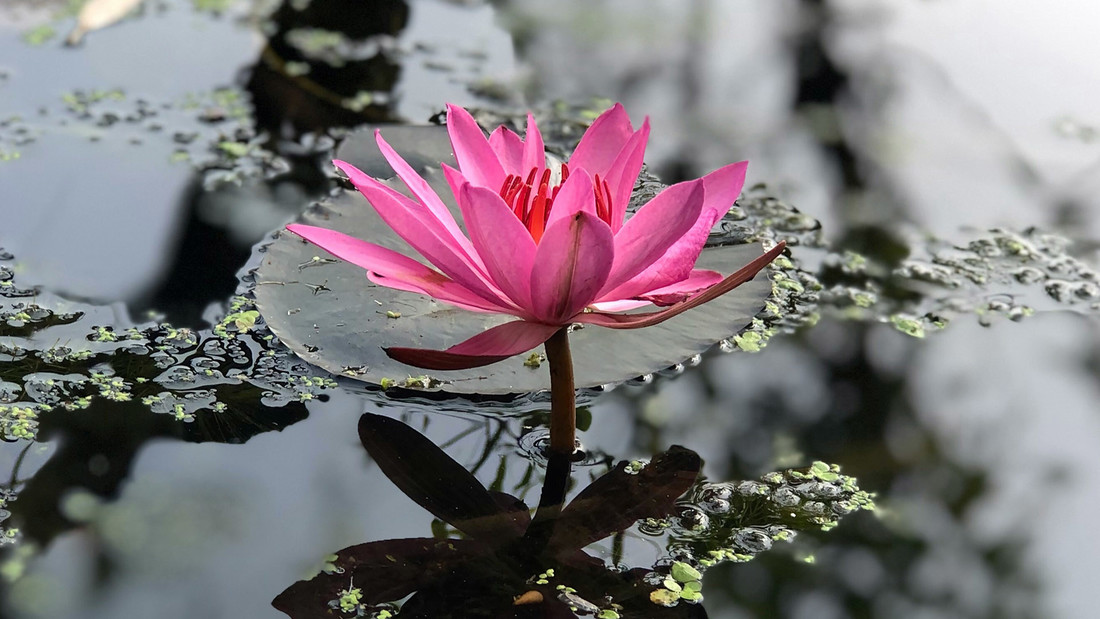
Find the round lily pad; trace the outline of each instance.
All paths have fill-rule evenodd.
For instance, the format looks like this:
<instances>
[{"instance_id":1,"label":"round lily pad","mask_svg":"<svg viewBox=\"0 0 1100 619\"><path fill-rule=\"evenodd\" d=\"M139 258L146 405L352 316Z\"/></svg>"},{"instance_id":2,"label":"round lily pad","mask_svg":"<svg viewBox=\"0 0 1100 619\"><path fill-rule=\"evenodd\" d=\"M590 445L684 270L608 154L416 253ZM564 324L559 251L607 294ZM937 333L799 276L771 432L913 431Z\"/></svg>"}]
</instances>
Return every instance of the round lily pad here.
<instances>
[{"instance_id":1,"label":"round lily pad","mask_svg":"<svg viewBox=\"0 0 1100 619\"><path fill-rule=\"evenodd\" d=\"M402 154L408 164L415 170L422 171L433 168L439 169L441 161L457 168L446 127L434 125L365 125L352 133L341 142L336 154L337 159L348 161L368 175L377 178L389 178L395 173L378 148L375 139L375 130L381 130L385 140Z\"/></svg>"},{"instance_id":2,"label":"round lily pad","mask_svg":"<svg viewBox=\"0 0 1100 619\"><path fill-rule=\"evenodd\" d=\"M272 331L302 358L331 372L373 384L403 383L408 376L424 376L425 371L388 359L382 347L446 348L515 317L471 312L420 295L373 285L363 269L342 261L288 231L281 231L267 248L256 271L254 292L258 307ZM750 324L771 293L771 284L763 273L728 294L653 327L631 330L616 330L587 325L570 334L577 387L582 388L620 382L668 367L702 352ZM517 394L549 389L549 372L539 349L489 366L467 370L433 373L420 383L426 388L465 394ZM385 224L361 194L346 189L311 209L300 218L301 223L334 229L424 260ZM764 252L758 244L706 248L697 265L729 274ZM419 156L421 172L460 221L459 212L438 166L423 167L427 157ZM371 134L358 133L356 148L343 147L339 155L356 165L372 156L361 141ZM425 145L397 143L388 128L384 134L398 152L435 152L440 142ZM435 139L446 139L445 129L435 128ZM422 142L430 133L419 132L411 137ZM390 185L404 191L404 185L395 178Z\"/></svg>"}]
</instances>

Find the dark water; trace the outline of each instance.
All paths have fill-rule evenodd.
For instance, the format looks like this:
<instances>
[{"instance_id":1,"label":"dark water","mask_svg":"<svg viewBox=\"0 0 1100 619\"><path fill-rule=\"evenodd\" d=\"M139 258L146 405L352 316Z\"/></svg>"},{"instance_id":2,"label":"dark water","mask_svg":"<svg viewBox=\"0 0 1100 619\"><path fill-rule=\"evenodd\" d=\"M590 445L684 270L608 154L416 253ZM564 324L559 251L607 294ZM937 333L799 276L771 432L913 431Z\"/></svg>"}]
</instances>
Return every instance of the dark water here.
<instances>
[{"instance_id":1,"label":"dark water","mask_svg":"<svg viewBox=\"0 0 1100 619\"><path fill-rule=\"evenodd\" d=\"M353 429L363 411L401 418L425 434L484 483L537 503L539 470L523 447L537 402L482 416L367 396L331 385L284 350L259 338L221 343L208 324L242 308L229 307L251 247L332 188L327 158L347 127L367 122L426 122L448 102L496 110L600 109L604 98L623 101L634 118L651 115L650 170L667 182L699 175L731 160L751 159L750 179L818 221L829 248L794 253L825 286L817 324L774 336L762 352L711 355L679 376L621 387L594 400L583 442L597 463L577 468L576 490L604 471L600 459L647 459L677 443L700 453L709 480L739 480L820 460L835 463L876 496L877 512L852 514L830 532L809 532L746 563L718 565L705 574L705 606L712 617L1091 617L1098 549L1088 532L1100 500L1091 472L1099 465L1093 276L1086 266L1096 248L1097 69L1094 8L1067 0L1005 11L997 3L771 2L558 3L324 2L260 5L149 1L137 17L89 35L76 49L60 45L73 21L64 4L8 2L0 10L0 235L15 283L40 295L5 299L87 314L70 328L56 317L10 318L0 340L5 346L29 322L40 350L92 348L106 356L52 363L35 353L5 365L0 385L18 403L28 386L111 370L132 379L132 398L93 397L87 408L41 415L37 442L22 439L0 445L0 460L19 541L4 550L3 614L16 617L275 617L269 601L340 548L367 541L432 535L434 518L396 490L364 452ZM195 402L144 403L143 384L185 395L192 388L181 366L232 413L226 420L193 412ZM1050 249L1033 284L1010 258L976 266L975 256L1021 239ZM666 554L659 539L631 531L624 537L625 563L648 566ZM149 354L125 356L125 342L87 342L97 326L133 324ZM270 350L275 360L244 389L225 386L234 368L254 367ZM869 309L852 300L869 290L877 296ZM844 250L859 252L868 262L844 261ZM339 41L305 28L344 32Z\"/></svg>"}]
</instances>

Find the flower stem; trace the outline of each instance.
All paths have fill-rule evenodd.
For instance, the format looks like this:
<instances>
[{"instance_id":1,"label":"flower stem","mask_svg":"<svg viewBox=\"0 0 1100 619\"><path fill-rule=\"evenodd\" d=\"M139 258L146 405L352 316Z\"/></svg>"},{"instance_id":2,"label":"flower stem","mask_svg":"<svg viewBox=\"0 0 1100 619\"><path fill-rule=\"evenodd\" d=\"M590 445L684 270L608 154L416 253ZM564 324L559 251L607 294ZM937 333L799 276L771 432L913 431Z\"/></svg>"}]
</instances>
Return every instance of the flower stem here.
<instances>
[{"instance_id":1,"label":"flower stem","mask_svg":"<svg viewBox=\"0 0 1100 619\"><path fill-rule=\"evenodd\" d=\"M563 508L571 472L571 457L561 453L551 452L548 458L545 478L538 507L526 535L530 542L536 545L545 544L553 530L554 522L560 514Z\"/></svg>"},{"instance_id":2,"label":"flower stem","mask_svg":"<svg viewBox=\"0 0 1100 619\"><path fill-rule=\"evenodd\" d=\"M551 454L559 454L571 458L575 448L576 406L573 366L568 339L568 327L562 327L544 343L550 373L551 395L550 449Z\"/></svg>"}]
</instances>

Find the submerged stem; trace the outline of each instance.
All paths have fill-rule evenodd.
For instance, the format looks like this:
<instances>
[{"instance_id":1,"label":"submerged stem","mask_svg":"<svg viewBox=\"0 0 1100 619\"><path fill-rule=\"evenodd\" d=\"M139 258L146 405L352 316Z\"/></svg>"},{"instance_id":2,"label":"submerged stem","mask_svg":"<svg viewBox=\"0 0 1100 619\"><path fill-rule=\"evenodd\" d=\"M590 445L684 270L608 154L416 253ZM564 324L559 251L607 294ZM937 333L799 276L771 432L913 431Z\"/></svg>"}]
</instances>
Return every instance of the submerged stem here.
<instances>
[{"instance_id":1,"label":"submerged stem","mask_svg":"<svg viewBox=\"0 0 1100 619\"><path fill-rule=\"evenodd\" d=\"M548 459L546 473L538 507L530 525L526 536L529 542L539 547L544 546L553 532L554 521L558 518L564 506L566 494L571 473L571 458L563 453L550 452Z\"/></svg>"},{"instance_id":2,"label":"submerged stem","mask_svg":"<svg viewBox=\"0 0 1100 619\"><path fill-rule=\"evenodd\" d=\"M576 407L573 366L568 339L568 327L562 327L544 343L550 373L551 394L550 453L571 457L575 448Z\"/></svg>"}]
</instances>

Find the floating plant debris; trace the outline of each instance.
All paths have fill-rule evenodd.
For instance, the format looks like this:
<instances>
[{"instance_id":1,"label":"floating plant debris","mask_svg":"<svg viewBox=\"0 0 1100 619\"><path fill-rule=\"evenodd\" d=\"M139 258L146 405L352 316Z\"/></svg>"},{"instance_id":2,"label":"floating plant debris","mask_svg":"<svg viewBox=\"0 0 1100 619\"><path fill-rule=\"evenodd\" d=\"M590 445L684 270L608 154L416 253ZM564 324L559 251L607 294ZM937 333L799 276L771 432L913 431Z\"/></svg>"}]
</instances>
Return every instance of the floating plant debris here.
<instances>
[{"instance_id":1,"label":"floating plant debris","mask_svg":"<svg viewBox=\"0 0 1100 619\"><path fill-rule=\"evenodd\" d=\"M875 263L855 253L831 254L825 257L821 278L830 283L819 292L822 308L847 319L887 322L908 335L919 337L940 330L959 317L973 315L985 326L993 324L998 318L1019 321L1037 312L1067 310L1087 314L1100 314L1100 273L1070 253L1073 243L1067 238L1032 228L1022 231L997 228L984 231L964 231L952 240L910 237L909 256L893 267Z\"/></svg>"},{"instance_id":2,"label":"floating plant debris","mask_svg":"<svg viewBox=\"0 0 1100 619\"><path fill-rule=\"evenodd\" d=\"M307 417L303 402L325 397L337 384L277 343L248 299L233 298L223 319L207 330L178 329L163 323L134 324L120 308L74 302L16 284L10 264L11 254L0 253L0 441L25 444L24 453L43 442L69 437L44 466L63 470L65 461L85 462L94 454L113 454L112 479L119 484L141 444L154 437L200 442L242 443L257 434L280 429ZM12 472L12 482L0 488L4 504L0 512L22 522L19 534L10 527L3 532L5 544L25 533L41 543L70 525L61 516L46 517L42 511L57 510L58 493L74 481L56 484L46 475L24 473L26 480ZM35 509L20 498L26 489L35 497ZM23 518L25 507L37 515L31 521ZM104 478L97 478L96 485L103 487Z\"/></svg>"},{"instance_id":3,"label":"floating plant debris","mask_svg":"<svg viewBox=\"0 0 1100 619\"><path fill-rule=\"evenodd\" d=\"M835 527L842 517L857 511L875 509L872 495L859 489L854 478L841 474L838 466L815 461L810 467L768 473L753 481L729 482L703 482L695 486L678 505L675 516L662 520L651 519L639 524L639 530L650 535L668 535L668 558L657 571L663 583L668 576L678 583L684 583L683 573L702 574L709 568L726 561L744 562L770 549L775 541L792 541L800 531L820 530L827 531Z\"/></svg>"},{"instance_id":4,"label":"floating plant debris","mask_svg":"<svg viewBox=\"0 0 1100 619\"><path fill-rule=\"evenodd\" d=\"M331 378L320 377L272 340L246 299L236 298L228 316L209 330L176 329L166 324L133 325L113 308L73 303L41 292L31 300L10 299L0 306L0 348L6 357L0 361L0 376L5 386L0 411L0 439L35 439L40 415L56 409L74 411L87 408L98 398L117 402L140 401L153 412L166 414L183 423L199 422L192 428L179 430L185 440L242 441L259 432L281 428L286 422L304 418L304 411L266 417L259 412L309 400L336 386Z\"/></svg>"},{"instance_id":5,"label":"floating plant debris","mask_svg":"<svg viewBox=\"0 0 1100 619\"><path fill-rule=\"evenodd\" d=\"M43 106L32 121L18 115L0 120L0 164L5 152L9 160L19 157L44 135L83 136L90 140L118 139L135 145L154 141L171 148L170 163L184 162L203 175L203 187L209 191L227 184L240 185L248 181L273 178L289 170L288 162L267 148L267 136L255 128L247 93L236 88L226 87L187 95L175 100L160 101L134 96L115 88L78 89L62 93L59 106Z\"/></svg>"}]
</instances>

